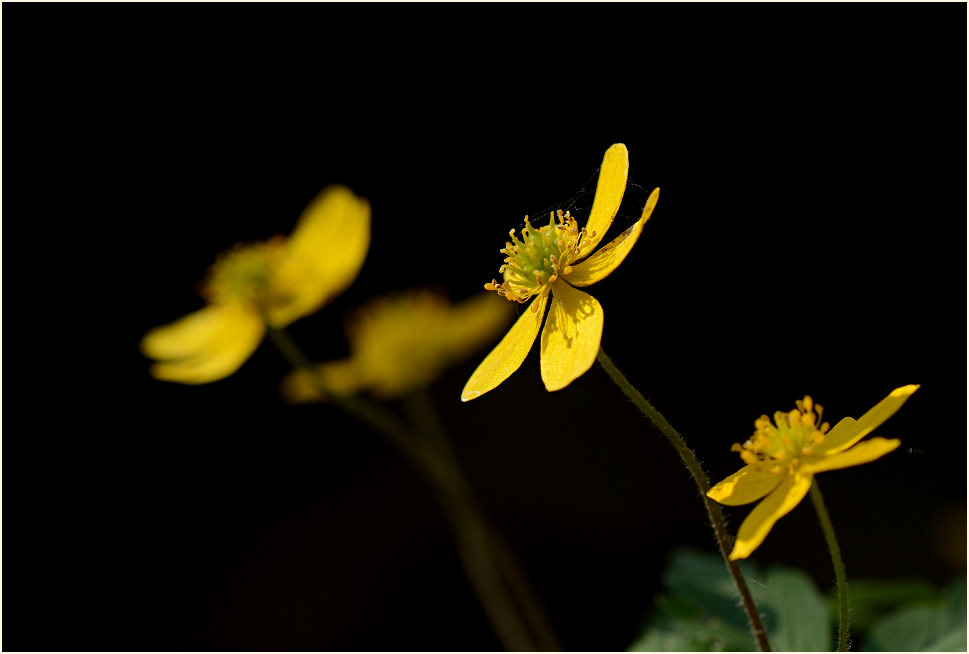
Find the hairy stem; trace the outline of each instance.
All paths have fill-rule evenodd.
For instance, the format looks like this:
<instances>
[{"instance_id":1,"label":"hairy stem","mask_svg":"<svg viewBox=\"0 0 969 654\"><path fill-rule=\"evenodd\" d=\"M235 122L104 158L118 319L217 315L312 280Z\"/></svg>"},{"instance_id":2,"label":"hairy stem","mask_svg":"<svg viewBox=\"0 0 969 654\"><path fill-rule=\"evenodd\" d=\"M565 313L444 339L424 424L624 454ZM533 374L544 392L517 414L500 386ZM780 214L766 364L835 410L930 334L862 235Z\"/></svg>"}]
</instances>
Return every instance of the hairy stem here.
<instances>
[{"instance_id":1,"label":"hairy stem","mask_svg":"<svg viewBox=\"0 0 969 654\"><path fill-rule=\"evenodd\" d=\"M667 439L675 449L693 477L705 506L717 540L721 554L739 593L753 633L760 651L770 651L770 646L761 617L742 572L736 562L729 559L730 546L720 506L706 495L710 488L709 480L692 450L688 447L682 437L670 424L663 415L650 404L638 390L630 383L600 346L597 358L599 363L613 381Z\"/></svg>"},{"instance_id":2,"label":"hairy stem","mask_svg":"<svg viewBox=\"0 0 969 654\"><path fill-rule=\"evenodd\" d=\"M835 574L838 594L839 614L839 622L837 638L837 651L844 652L849 650L848 599L846 572L831 520L825 505L822 495L815 478L810 488L810 496L821 525L830 552Z\"/></svg>"}]
</instances>

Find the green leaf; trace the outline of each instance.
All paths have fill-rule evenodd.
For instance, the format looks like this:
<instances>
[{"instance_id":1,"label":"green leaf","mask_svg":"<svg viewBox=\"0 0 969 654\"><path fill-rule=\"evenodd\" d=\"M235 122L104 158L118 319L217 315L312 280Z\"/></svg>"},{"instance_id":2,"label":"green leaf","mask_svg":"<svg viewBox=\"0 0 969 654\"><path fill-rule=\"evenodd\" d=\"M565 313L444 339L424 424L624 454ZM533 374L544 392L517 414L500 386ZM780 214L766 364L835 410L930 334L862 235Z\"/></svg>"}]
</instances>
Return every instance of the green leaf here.
<instances>
[{"instance_id":1,"label":"green leaf","mask_svg":"<svg viewBox=\"0 0 969 654\"><path fill-rule=\"evenodd\" d=\"M765 615L765 625L773 649L780 651L830 651L834 646L833 618L823 597L809 576L798 569L782 567L771 568L764 586L754 586L752 591L760 609Z\"/></svg>"},{"instance_id":2,"label":"green leaf","mask_svg":"<svg viewBox=\"0 0 969 654\"><path fill-rule=\"evenodd\" d=\"M870 633L866 644L869 649L877 651L967 651L966 610L966 580L961 580L948 588L942 598L928 605L907 606L891 613L875 624Z\"/></svg>"},{"instance_id":3,"label":"green leaf","mask_svg":"<svg viewBox=\"0 0 969 654\"><path fill-rule=\"evenodd\" d=\"M632 651L751 651L756 646L737 591L721 557L716 555L680 549L674 553L663 579L667 592L655 599L655 610L644 633L631 647ZM775 568L764 578L752 564L745 563L742 568L765 620L768 633L775 650L822 651L832 648L834 638L831 616L822 597L808 576L795 569Z\"/></svg>"},{"instance_id":4,"label":"green leaf","mask_svg":"<svg viewBox=\"0 0 969 654\"><path fill-rule=\"evenodd\" d=\"M747 619L741 604L739 595L721 556L714 554L709 554L680 548L672 553L670 565L663 577L665 586L669 589L671 595L692 605L700 614L713 616L728 624L747 628Z\"/></svg>"},{"instance_id":5,"label":"green leaf","mask_svg":"<svg viewBox=\"0 0 969 654\"><path fill-rule=\"evenodd\" d=\"M849 603L851 614L851 631L858 633L866 632L888 611L902 606L929 605L939 601L940 595L937 589L924 580L914 579L878 580L873 579L849 580ZM829 608L834 616L837 612L837 595L835 591L829 598Z\"/></svg>"},{"instance_id":6,"label":"green leaf","mask_svg":"<svg viewBox=\"0 0 969 654\"><path fill-rule=\"evenodd\" d=\"M937 640L947 625L946 617L934 607L921 606L902 609L890 614L874 626L870 634L867 648L876 651L925 651L930 643Z\"/></svg>"}]
</instances>

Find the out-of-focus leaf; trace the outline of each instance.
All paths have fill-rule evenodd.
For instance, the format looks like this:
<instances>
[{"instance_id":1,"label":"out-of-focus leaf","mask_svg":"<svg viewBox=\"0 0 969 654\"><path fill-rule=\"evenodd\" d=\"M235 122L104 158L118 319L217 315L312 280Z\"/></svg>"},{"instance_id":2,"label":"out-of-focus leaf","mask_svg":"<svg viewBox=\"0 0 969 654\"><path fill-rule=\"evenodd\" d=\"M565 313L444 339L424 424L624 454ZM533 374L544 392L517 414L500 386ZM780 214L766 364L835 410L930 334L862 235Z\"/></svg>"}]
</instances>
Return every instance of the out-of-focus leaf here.
<instances>
[{"instance_id":1,"label":"out-of-focus leaf","mask_svg":"<svg viewBox=\"0 0 969 654\"><path fill-rule=\"evenodd\" d=\"M900 606L912 606L920 604L931 604L938 601L940 596L938 590L923 579L913 578L909 579L885 580L868 579L849 580L849 598L851 614L851 631L859 633L868 631L877 620L884 616L886 612ZM829 593L829 609L833 616L837 614L838 598L835 590Z\"/></svg>"},{"instance_id":2,"label":"out-of-focus leaf","mask_svg":"<svg viewBox=\"0 0 969 654\"><path fill-rule=\"evenodd\" d=\"M747 629L738 629L715 618L697 618L691 619L669 618L649 628L628 650L633 652L650 651L750 651L756 649L754 640Z\"/></svg>"},{"instance_id":3,"label":"out-of-focus leaf","mask_svg":"<svg viewBox=\"0 0 969 654\"><path fill-rule=\"evenodd\" d=\"M738 593L721 556L682 549L673 552L669 566L663 577L664 584L672 596L690 603L702 614L713 616L728 624L747 628L747 622ZM742 568L747 576L756 570L752 567L744 564Z\"/></svg>"},{"instance_id":4,"label":"out-of-focus leaf","mask_svg":"<svg viewBox=\"0 0 969 654\"><path fill-rule=\"evenodd\" d=\"M948 610L954 615L960 615L965 616L967 607L967 579L962 579L955 582L948 587L945 592L943 601Z\"/></svg>"},{"instance_id":5,"label":"out-of-focus leaf","mask_svg":"<svg viewBox=\"0 0 969 654\"><path fill-rule=\"evenodd\" d=\"M967 649L967 625L963 624L953 628L944 634L940 634L938 638L930 643L927 647L925 651L951 652L965 652Z\"/></svg>"},{"instance_id":6,"label":"out-of-focus leaf","mask_svg":"<svg viewBox=\"0 0 969 654\"><path fill-rule=\"evenodd\" d=\"M870 634L866 649L877 651L926 651L929 644L938 639L947 625L946 617L936 608L923 606L901 609L890 614L875 625Z\"/></svg>"},{"instance_id":7,"label":"out-of-focus leaf","mask_svg":"<svg viewBox=\"0 0 969 654\"><path fill-rule=\"evenodd\" d=\"M866 643L866 648L875 651L967 651L966 600L966 580L961 580L950 587L940 599L930 605L904 607L889 614L875 624Z\"/></svg>"},{"instance_id":8,"label":"out-of-focus leaf","mask_svg":"<svg viewBox=\"0 0 969 654\"><path fill-rule=\"evenodd\" d=\"M827 651L834 647L834 634L831 614L823 597L809 576L797 569L777 567L770 570L765 586L753 586L753 593L760 609L765 615L765 624L772 647L779 651Z\"/></svg>"}]
</instances>

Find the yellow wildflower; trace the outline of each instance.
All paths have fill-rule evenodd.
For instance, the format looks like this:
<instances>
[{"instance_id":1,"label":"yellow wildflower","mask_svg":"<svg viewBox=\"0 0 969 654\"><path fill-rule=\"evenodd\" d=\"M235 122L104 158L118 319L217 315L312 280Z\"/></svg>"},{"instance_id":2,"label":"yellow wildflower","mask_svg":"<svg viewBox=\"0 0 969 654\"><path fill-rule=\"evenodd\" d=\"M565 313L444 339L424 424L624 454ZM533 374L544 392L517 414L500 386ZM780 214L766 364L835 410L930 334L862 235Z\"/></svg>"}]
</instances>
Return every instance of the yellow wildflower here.
<instances>
[{"instance_id":1,"label":"yellow wildflower","mask_svg":"<svg viewBox=\"0 0 969 654\"><path fill-rule=\"evenodd\" d=\"M395 398L433 383L445 368L459 361L494 337L509 321L509 306L490 294L483 293L455 305L450 304L444 296L431 290L417 289L373 300L350 317L345 326L351 352L351 358L319 364L318 368L328 389L344 395L366 390L381 399ZM310 374L299 370L285 378L280 390L285 400L296 403L320 401L324 399Z\"/></svg>"},{"instance_id":2,"label":"yellow wildflower","mask_svg":"<svg viewBox=\"0 0 969 654\"><path fill-rule=\"evenodd\" d=\"M822 407L813 403L809 395L797 403L798 408L786 413L777 411L772 425L766 414L755 421L756 433L742 445L736 442L733 446L747 465L712 488L707 495L719 503L732 506L751 503L764 498L747 517L741 525L730 560L745 559L763 542L775 522L791 511L808 492L816 473L868 463L894 450L900 443L898 439L872 438L862 443L857 443L895 413L920 386L908 385L897 389L857 420L847 416L828 431L829 424L821 422Z\"/></svg>"},{"instance_id":3,"label":"yellow wildflower","mask_svg":"<svg viewBox=\"0 0 969 654\"><path fill-rule=\"evenodd\" d=\"M143 354L158 361L151 368L151 374L161 380L192 384L200 384L219 380L235 372L259 346L267 326L284 327L300 317L313 313L345 289L355 278L364 260L370 241L370 207L367 201L357 197L346 187L332 186L324 190L305 208L290 238L279 236L262 243L239 244L218 257L200 288L207 306L172 323L150 330L140 342Z\"/></svg>"},{"instance_id":4,"label":"yellow wildflower","mask_svg":"<svg viewBox=\"0 0 969 654\"><path fill-rule=\"evenodd\" d=\"M603 159L591 212L586 226L580 229L574 217L561 211L550 215L549 223L535 230L526 217L520 240L511 229L511 239L501 251L506 257L499 271L503 276L503 282L492 281L484 286L509 300L524 303L531 300L530 309L524 312L502 340L475 370L462 392L461 401L471 400L495 388L517 370L528 354L541 326L547 304L552 306L541 337L541 374L547 391L560 390L587 371L595 361L600 344L604 312L596 299L575 287L588 286L606 277L623 261L637 240L658 199L658 188L649 197L640 219L617 238L590 256L614 220L624 194L628 172L628 153L624 144L615 144L608 149Z\"/></svg>"}]
</instances>

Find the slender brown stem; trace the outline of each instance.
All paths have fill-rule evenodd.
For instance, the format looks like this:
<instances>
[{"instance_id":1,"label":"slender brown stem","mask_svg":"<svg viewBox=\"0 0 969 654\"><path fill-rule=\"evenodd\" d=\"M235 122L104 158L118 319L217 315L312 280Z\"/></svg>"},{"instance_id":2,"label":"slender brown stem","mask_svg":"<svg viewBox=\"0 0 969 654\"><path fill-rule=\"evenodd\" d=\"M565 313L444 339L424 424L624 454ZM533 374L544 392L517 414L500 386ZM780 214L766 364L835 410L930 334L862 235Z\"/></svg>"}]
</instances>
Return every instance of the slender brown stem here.
<instances>
[{"instance_id":1,"label":"slender brown stem","mask_svg":"<svg viewBox=\"0 0 969 654\"><path fill-rule=\"evenodd\" d=\"M738 564L729 558L730 546L720 506L706 495L710 488L709 480L692 450L688 447L682 437L670 424L663 415L650 404L638 390L631 384L600 347L597 357L599 363L613 381L667 439L673 446L693 477L705 506L716 537L721 554L739 593L753 633L760 651L771 651L766 632L755 602Z\"/></svg>"},{"instance_id":2,"label":"slender brown stem","mask_svg":"<svg viewBox=\"0 0 969 654\"><path fill-rule=\"evenodd\" d=\"M463 567L491 625L509 651L555 651L559 649L553 639L547 642L541 628L532 631L521 613L528 611L527 606L518 606L512 597L503 578L509 563L495 556L490 546L495 539L490 533L456 464L442 429L428 429L431 438L421 438L402 425L396 416L383 407L360 396L344 396L332 392L319 372L285 330L269 327L269 338L292 367L309 373L315 384L328 400L373 429L396 447L415 468L422 472L441 502L452 528Z\"/></svg>"}]
</instances>

